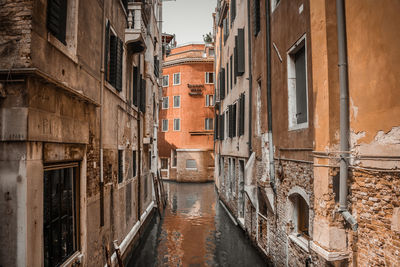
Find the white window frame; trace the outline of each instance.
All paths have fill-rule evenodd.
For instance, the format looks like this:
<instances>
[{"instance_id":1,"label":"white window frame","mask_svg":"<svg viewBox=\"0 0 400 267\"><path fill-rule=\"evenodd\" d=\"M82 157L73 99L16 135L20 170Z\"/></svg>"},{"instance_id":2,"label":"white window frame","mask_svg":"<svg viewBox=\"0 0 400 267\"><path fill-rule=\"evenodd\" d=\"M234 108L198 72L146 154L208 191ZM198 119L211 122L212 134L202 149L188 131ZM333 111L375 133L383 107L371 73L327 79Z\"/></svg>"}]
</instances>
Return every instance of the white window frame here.
<instances>
[{"instance_id":1,"label":"white window frame","mask_svg":"<svg viewBox=\"0 0 400 267\"><path fill-rule=\"evenodd\" d=\"M213 72L205 72L205 84L214 84L215 78L215 73ZM213 82L210 82L209 79L209 74L212 74L213 80Z\"/></svg>"},{"instance_id":2,"label":"white window frame","mask_svg":"<svg viewBox=\"0 0 400 267\"><path fill-rule=\"evenodd\" d=\"M189 170L197 170L197 161L194 159L186 159L185 166L186 169ZM192 168L191 167L187 167L187 162L189 161L194 161L196 165L196 167Z\"/></svg>"},{"instance_id":3,"label":"white window frame","mask_svg":"<svg viewBox=\"0 0 400 267\"><path fill-rule=\"evenodd\" d=\"M287 73L288 95L288 125L289 131L291 131L308 128L309 126L309 106L308 93L309 95L308 88L308 80L307 57L307 44L306 33L287 51ZM297 124L296 109L296 74L295 63L293 59L293 55L304 46L305 50L305 61L306 83L306 96L307 104L306 102L307 112L307 121L302 123Z\"/></svg>"},{"instance_id":4,"label":"white window frame","mask_svg":"<svg viewBox=\"0 0 400 267\"><path fill-rule=\"evenodd\" d=\"M173 97L173 108L180 108L181 106L181 96L180 95L176 95L174 96ZM178 98L179 100L179 105L177 106L175 106L175 98Z\"/></svg>"},{"instance_id":5,"label":"white window frame","mask_svg":"<svg viewBox=\"0 0 400 267\"><path fill-rule=\"evenodd\" d=\"M178 73L174 73L173 76L173 85L180 85L181 83L181 74L179 71ZM179 78L179 83L175 83L175 77L178 76Z\"/></svg>"},{"instance_id":6,"label":"white window frame","mask_svg":"<svg viewBox=\"0 0 400 267\"><path fill-rule=\"evenodd\" d=\"M169 75L163 75L162 83L162 87L168 87L169 85ZM165 77L167 77L167 80L166 78L167 83L165 84L164 85Z\"/></svg>"},{"instance_id":7,"label":"white window frame","mask_svg":"<svg viewBox=\"0 0 400 267\"><path fill-rule=\"evenodd\" d=\"M205 118L205 130L214 130L214 119L212 118ZM208 126L212 125L211 126L211 127L212 128L208 127L207 126L208 123ZM212 120L212 122L210 125L210 120Z\"/></svg>"},{"instance_id":8,"label":"white window frame","mask_svg":"<svg viewBox=\"0 0 400 267\"><path fill-rule=\"evenodd\" d=\"M207 96L206 94L205 102L205 106L208 107L213 107L214 105L214 95L212 94L208 94ZM210 97L212 97L212 101L210 101Z\"/></svg>"},{"instance_id":9,"label":"white window frame","mask_svg":"<svg viewBox=\"0 0 400 267\"><path fill-rule=\"evenodd\" d=\"M173 131L181 131L181 122L180 118L174 118L173 125ZM179 129L176 129L175 126L175 122L176 120L179 121Z\"/></svg>"},{"instance_id":10,"label":"white window frame","mask_svg":"<svg viewBox=\"0 0 400 267\"><path fill-rule=\"evenodd\" d=\"M168 119L162 119L162 123L161 128L162 132L168 132L169 124ZM167 122L166 127L166 131L164 128L164 121L165 121Z\"/></svg>"},{"instance_id":11,"label":"white window frame","mask_svg":"<svg viewBox=\"0 0 400 267\"><path fill-rule=\"evenodd\" d=\"M165 110L169 109L169 97L167 96L165 97L163 97L162 100L163 100L162 103L162 109ZM167 104L167 107L164 107L164 99L167 99L167 103L166 101Z\"/></svg>"}]
</instances>

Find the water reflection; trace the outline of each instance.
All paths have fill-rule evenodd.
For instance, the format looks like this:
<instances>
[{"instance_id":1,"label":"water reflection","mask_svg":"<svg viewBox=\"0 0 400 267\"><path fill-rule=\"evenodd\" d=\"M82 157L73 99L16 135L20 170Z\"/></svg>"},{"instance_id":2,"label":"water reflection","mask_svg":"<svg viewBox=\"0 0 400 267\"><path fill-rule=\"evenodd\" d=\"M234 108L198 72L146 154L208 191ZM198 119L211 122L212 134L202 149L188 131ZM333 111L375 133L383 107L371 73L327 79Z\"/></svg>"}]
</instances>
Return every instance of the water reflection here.
<instances>
[{"instance_id":1,"label":"water reflection","mask_svg":"<svg viewBox=\"0 0 400 267\"><path fill-rule=\"evenodd\" d=\"M148 235L144 236L140 246L133 253L128 267L141 266L262 266L266 266L264 261L251 245L249 241L240 229L234 225L219 203L212 183L202 184L180 184L172 183L164 183L169 196L168 206L162 221L156 218L150 228Z\"/></svg>"}]
</instances>

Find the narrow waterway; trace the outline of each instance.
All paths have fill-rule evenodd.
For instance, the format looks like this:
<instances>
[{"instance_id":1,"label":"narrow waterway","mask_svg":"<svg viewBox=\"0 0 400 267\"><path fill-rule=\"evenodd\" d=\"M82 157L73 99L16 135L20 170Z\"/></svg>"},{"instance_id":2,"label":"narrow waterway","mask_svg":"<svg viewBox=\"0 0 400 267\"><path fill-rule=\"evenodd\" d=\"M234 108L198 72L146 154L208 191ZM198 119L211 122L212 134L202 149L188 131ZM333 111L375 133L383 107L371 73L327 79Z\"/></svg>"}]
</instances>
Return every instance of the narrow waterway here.
<instances>
[{"instance_id":1,"label":"narrow waterway","mask_svg":"<svg viewBox=\"0 0 400 267\"><path fill-rule=\"evenodd\" d=\"M267 266L266 262L255 249L240 228L234 224L222 206L219 202L213 183L197 184L182 184L170 182L165 182L165 188L169 195L168 206L162 219L154 218L147 233L142 239L140 245L132 254L130 261L127 266L131 267L138 266L250 266Z\"/></svg>"}]
</instances>

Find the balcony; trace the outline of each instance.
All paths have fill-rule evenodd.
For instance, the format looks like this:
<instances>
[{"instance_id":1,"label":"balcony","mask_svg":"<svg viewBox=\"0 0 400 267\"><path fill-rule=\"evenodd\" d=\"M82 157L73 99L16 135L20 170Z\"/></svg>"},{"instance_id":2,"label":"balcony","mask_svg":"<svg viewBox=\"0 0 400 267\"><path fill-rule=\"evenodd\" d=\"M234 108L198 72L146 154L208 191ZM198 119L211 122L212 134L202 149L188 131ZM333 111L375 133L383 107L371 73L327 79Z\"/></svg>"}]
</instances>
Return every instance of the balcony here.
<instances>
[{"instance_id":1,"label":"balcony","mask_svg":"<svg viewBox=\"0 0 400 267\"><path fill-rule=\"evenodd\" d=\"M203 94L204 85L202 84L188 84L189 94L191 96L202 96Z\"/></svg>"},{"instance_id":2,"label":"balcony","mask_svg":"<svg viewBox=\"0 0 400 267\"><path fill-rule=\"evenodd\" d=\"M146 33L146 29L145 16L143 8L145 4L141 2L135 2L129 1L127 6L128 16L128 27L125 31L125 42L127 46L129 51L136 53L143 52L146 48L145 39Z\"/></svg>"}]
</instances>

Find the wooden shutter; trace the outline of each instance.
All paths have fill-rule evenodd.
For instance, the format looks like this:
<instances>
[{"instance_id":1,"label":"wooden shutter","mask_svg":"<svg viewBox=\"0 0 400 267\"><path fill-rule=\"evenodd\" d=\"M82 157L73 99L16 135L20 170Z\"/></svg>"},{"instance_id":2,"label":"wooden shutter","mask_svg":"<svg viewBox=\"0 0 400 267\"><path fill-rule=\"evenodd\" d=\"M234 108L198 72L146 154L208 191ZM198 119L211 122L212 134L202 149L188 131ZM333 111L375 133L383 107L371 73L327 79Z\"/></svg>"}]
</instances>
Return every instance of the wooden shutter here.
<instances>
[{"instance_id":1,"label":"wooden shutter","mask_svg":"<svg viewBox=\"0 0 400 267\"><path fill-rule=\"evenodd\" d=\"M239 105L239 136L244 135L244 130L245 112L245 96L243 92L240 96Z\"/></svg>"},{"instance_id":2,"label":"wooden shutter","mask_svg":"<svg viewBox=\"0 0 400 267\"><path fill-rule=\"evenodd\" d=\"M66 45L66 34L67 12L67 0L48 0L47 19L47 27L51 34L55 36L59 41Z\"/></svg>"},{"instance_id":3,"label":"wooden shutter","mask_svg":"<svg viewBox=\"0 0 400 267\"><path fill-rule=\"evenodd\" d=\"M159 63L158 56L154 56L154 73L155 77L157 77L158 78L160 73L159 72Z\"/></svg>"},{"instance_id":4,"label":"wooden shutter","mask_svg":"<svg viewBox=\"0 0 400 267\"><path fill-rule=\"evenodd\" d=\"M253 0L253 18L254 26L253 24L254 35L257 35L260 30L260 0Z\"/></svg>"},{"instance_id":5,"label":"wooden shutter","mask_svg":"<svg viewBox=\"0 0 400 267\"><path fill-rule=\"evenodd\" d=\"M235 19L236 15L236 0L231 0L231 25Z\"/></svg>"},{"instance_id":6,"label":"wooden shutter","mask_svg":"<svg viewBox=\"0 0 400 267\"><path fill-rule=\"evenodd\" d=\"M232 136L234 137L238 134L236 133L237 125L237 104L235 104L237 103L233 104L233 108L232 109L233 113L233 117L232 122L233 120L232 132Z\"/></svg>"},{"instance_id":7,"label":"wooden shutter","mask_svg":"<svg viewBox=\"0 0 400 267\"><path fill-rule=\"evenodd\" d=\"M244 28L240 28L238 29L237 44L237 75L240 76L244 74L245 70L245 51Z\"/></svg>"},{"instance_id":8,"label":"wooden shutter","mask_svg":"<svg viewBox=\"0 0 400 267\"><path fill-rule=\"evenodd\" d=\"M141 110L144 114L146 111L146 80L142 78L142 75L141 77L141 90L140 99L141 97L140 106L140 112Z\"/></svg>"},{"instance_id":9,"label":"wooden shutter","mask_svg":"<svg viewBox=\"0 0 400 267\"><path fill-rule=\"evenodd\" d=\"M104 63L104 74L106 78L107 81L108 79L108 75L109 67L108 69L109 61L109 57L110 39L110 23L107 19L105 35L105 46Z\"/></svg>"},{"instance_id":10,"label":"wooden shutter","mask_svg":"<svg viewBox=\"0 0 400 267\"><path fill-rule=\"evenodd\" d=\"M117 51L116 56L117 54L116 63L116 86L115 84L116 89L120 92L122 91L122 74L123 56L123 41L118 38L116 39L118 40L117 47Z\"/></svg>"},{"instance_id":11,"label":"wooden shutter","mask_svg":"<svg viewBox=\"0 0 400 267\"><path fill-rule=\"evenodd\" d=\"M238 36L235 36L235 40L234 55L234 82L236 85L236 79L238 75Z\"/></svg>"},{"instance_id":12,"label":"wooden shutter","mask_svg":"<svg viewBox=\"0 0 400 267\"><path fill-rule=\"evenodd\" d=\"M109 71L109 77L108 82L115 87L116 87L117 73L117 55L118 39L116 36L112 35L110 38L110 61L109 66L110 64Z\"/></svg>"},{"instance_id":13,"label":"wooden shutter","mask_svg":"<svg viewBox=\"0 0 400 267\"><path fill-rule=\"evenodd\" d=\"M122 183L123 181L123 150L118 150L118 183Z\"/></svg>"},{"instance_id":14,"label":"wooden shutter","mask_svg":"<svg viewBox=\"0 0 400 267\"><path fill-rule=\"evenodd\" d=\"M231 54L230 59L230 88L232 91L233 85L233 58Z\"/></svg>"},{"instance_id":15,"label":"wooden shutter","mask_svg":"<svg viewBox=\"0 0 400 267\"><path fill-rule=\"evenodd\" d=\"M220 140L224 140L225 128L225 115L224 112L221 116L220 114L220 132L219 136Z\"/></svg>"},{"instance_id":16,"label":"wooden shutter","mask_svg":"<svg viewBox=\"0 0 400 267\"><path fill-rule=\"evenodd\" d=\"M307 99L306 76L305 53L305 48L304 46L295 54L296 86L296 110L297 124L307 122Z\"/></svg>"},{"instance_id":17,"label":"wooden shutter","mask_svg":"<svg viewBox=\"0 0 400 267\"><path fill-rule=\"evenodd\" d=\"M229 105L228 109L229 113L229 128L228 126L229 132L229 137L233 137L233 105Z\"/></svg>"},{"instance_id":18,"label":"wooden shutter","mask_svg":"<svg viewBox=\"0 0 400 267\"><path fill-rule=\"evenodd\" d=\"M220 98L222 101L225 97L225 70L223 67L220 75L221 79L220 88Z\"/></svg>"},{"instance_id":19,"label":"wooden shutter","mask_svg":"<svg viewBox=\"0 0 400 267\"><path fill-rule=\"evenodd\" d=\"M132 84L133 96L132 103L136 106L137 106L138 100L138 89L139 91L138 82L138 67L133 67L133 72L132 76L133 80Z\"/></svg>"},{"instance_id":20,"label":"wooden shutter","mask_svg":"<svg viewBox=\"0 0 400 267\"><path fill-rule=\"evenodd\" d=\"M218 140L219 139L218 134L218 129L219 119L219 115L216 115L214 122L214 140Z\"/></svg>"}]
</instances>

